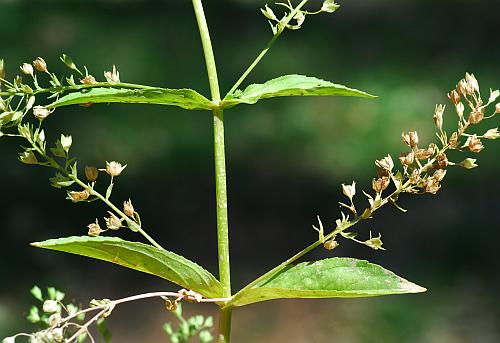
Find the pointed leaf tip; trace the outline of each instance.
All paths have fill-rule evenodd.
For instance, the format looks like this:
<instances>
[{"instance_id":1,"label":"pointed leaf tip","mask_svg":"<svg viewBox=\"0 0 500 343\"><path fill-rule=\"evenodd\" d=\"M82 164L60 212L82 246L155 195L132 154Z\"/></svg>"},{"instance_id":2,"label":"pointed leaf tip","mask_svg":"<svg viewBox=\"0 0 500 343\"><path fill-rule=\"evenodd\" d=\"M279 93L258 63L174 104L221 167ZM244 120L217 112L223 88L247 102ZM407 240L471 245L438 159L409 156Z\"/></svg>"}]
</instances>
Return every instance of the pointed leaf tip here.
<instances>
[{"instance_id":1,"label":"pointed leaf tip","mask_svg":"<svg viewBox=\"0 0 500 343\"><path fill-rule=\"evenodd\" d=\"M236 306L241 306L257 302L281 298L333 298L340 297L344 298L377 296L397 294L418 293L426 291L426 289L402 278L390 271L380 266L367 261L350 258L331 258L313 262L304 262L288 268L264 281L258 286L238 292L229 304Z\"/></svg>"},{"instance_id":2,"label":"pointed leaf tip","mask_svg":"<svg viewBox=\"0 0 500 343\"><path fill-rule=\"evenodd\" d=\"M83 236L81 237L70 237L31 243L32 246L75 254L114 263L132 269L157 276L175 283L183 287L197 292L206 297L215 298L221 297L222 289L219 281L209 272L197 264L177 254L142 243L126 241L115 237L95 237Z\"/></svg>"},{"instance_id":3,"label":"pointed leaf tip","mask_svg":"<svg viewBox=\"0 0 500 343\"><path fill-rule=\"evenodd\" d=\"M242 91L237 91L232 94L228 94L221 103L221 107L229 108L242 103L249 104L253 104L262 99L275 97L292 96L345 96L354 97L375 98L377 97L362 91L316 78L307 76L294 74L282 76L268 81L262 84L252 84Z\"/></svg>"}]
</instances>

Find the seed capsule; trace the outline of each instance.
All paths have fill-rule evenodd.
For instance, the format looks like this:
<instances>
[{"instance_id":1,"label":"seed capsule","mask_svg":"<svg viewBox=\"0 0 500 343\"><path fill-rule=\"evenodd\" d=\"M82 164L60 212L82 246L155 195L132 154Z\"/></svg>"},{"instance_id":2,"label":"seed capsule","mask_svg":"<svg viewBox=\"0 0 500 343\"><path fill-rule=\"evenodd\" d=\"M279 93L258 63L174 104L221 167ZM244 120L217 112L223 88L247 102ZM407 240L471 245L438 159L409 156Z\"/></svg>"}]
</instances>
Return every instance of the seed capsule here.
<instances>
[{"instance_id":1,"label":"seed capsule","mask_svg":"<svg viewBox=\"0 0 500 343\"><path fill-rule=\"evenodd\" d=\"M328 250L332 250L339 246L339 243L335 240L333 239L328 241L323 244L324 248Z\"/></svg>"}]
</instances>

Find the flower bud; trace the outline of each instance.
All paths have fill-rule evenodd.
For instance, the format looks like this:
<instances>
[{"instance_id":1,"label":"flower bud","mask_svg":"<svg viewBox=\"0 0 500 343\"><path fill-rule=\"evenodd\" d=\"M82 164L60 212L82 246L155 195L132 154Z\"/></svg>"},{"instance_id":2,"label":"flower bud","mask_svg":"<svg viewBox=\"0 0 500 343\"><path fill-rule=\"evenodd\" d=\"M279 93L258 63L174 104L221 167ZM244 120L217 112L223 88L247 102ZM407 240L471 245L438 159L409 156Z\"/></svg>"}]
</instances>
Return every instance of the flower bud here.
<instances>
[{"instance_id":1,"label":"flower bud","mask_svg":"<svg viewBox=\"0 0 500 343\"><path fill-rule=\"evenodd\" d=\"M40 57L37 57L33 62L33 67L34 65L35 69L41 72L49 73L48 72L48 71L46 63L44 59Z\"/></svg>"},{"instance_id":2,"label":"flower bud","mask_svg":"<svg viewBox=\"0 0 500 343\"><path fill-rule=\"evenodd\" d=\"M342 184L342 188L343 194L352 200L352 199L356 192L355 185L356 185L354 180L351 185L348 185Z\"/></svg>"},{"instance_id":3,"label":"flower bud","mask_svg":"<svg viewBox=\"0 0 500 343\"><path fill-rule=\"evenodd\" d=\"M498 128L492 128L494 129L490 129L482 136L486 139L492 139L492 140L496 139L500 137L500 132L499 134Z\"/></svg>"},{"instance_id":4,"label":"flower bud","mask_svg":"<svg viewBox=\"0 0 500 343\"><path fill-rule=\"evenodd\" d=\"M24 74L29 75L33 77L34 76L34 72L33 67L32 65L27 63L23 63L23 64L20 68L20 69Z\"/></svg>"},{"instance_id":5,"label":"flower bud","mask_svg":"<svg viewBox=\"0 0 500 343\"><path fill-rule=\"evenodd\" d=\"M419 141L417 132L415 131L411 132L407 132L409 133L403 132L402 134L403 142L409 146L409 147L413 148L417 146Z\"/></svg>"},{"instance_id":6,"label":"flower bud","mask_svg":"<svg viewBox=\"0 0 500 343\"><path fill-rule=\"evenodd\" d=\"M37 164L39 163L35 155L32 150L28 150L19 154L19 159L22 163L29 164Z\"/></svg>"},{"instance_id":7,"label":"flower bud","mask_svg":"<svg viewBox=\"0 0 500 343\"><path fill-rule=\"evenodd\" d=\"M497 103L495 107L495 114L499 114L500 112L500 103Z\"/></svg>"},{"instance_id":8,"label":"flower bud","mask_svg":"<svg viewBox=\"0 0 500 343\"><path fill-rule=\"evenodd\" d=\"M459 103L455 106L457 114L461 120L463 117L463 116L465 108L463 104L463 103L459 102L461 103Z\"/></svg>"},{"instance_id":9,"label":"flower bud","mask_svg":"<svg viewBox=\"0 0 500 343\"><path fill-rule=\"evenodd\" d=\"M464 146L467 146L471 152L475 152L478 153L484 149L484 147L480 139L479 140L475 134L468 138Z\"/></svg>"},{"instance_id":10,"label":"flower bud","mask_svg":"<svg viewBox=\"0 0 500 343\"><path fill-rule=\"evenodd\" d=\"M406 166L410 166L413 164L415 156L413 151L408 153L402 153L399 158L399 159L401 163L402 164Z\"/></svg>"},{"instance_id":11,"label":"flower bud","mask_svg":"<svg viewBox=\"0 0 500 343\"><path fill-rule=\"evenodd\" d=\"M2 340L2 343L15 343L15 337L13 336L9 337L7 337Z\"/></svg>"},{"instance_id":12,"label":"flower bud","mask_svg":"<svg viewBox=\"0 0 500 343\"><path fill-rule=\"evenodd\" d=\"M323 244L324 248L328 250L332 250L339 246L339 244L336 240L332 239Z\"/></svg>"},{"instance_id":13,"label":"flower bud","mask_svg":"<svg viewBox=\"0 0 500 343\"><path fill-rule=\"evenodd\" d=\"M473 74L466 73L466 81L470 89L471 88L472 90L472 93L471 90L469 89L467 90L470 92L471 92L470 95L475 92L479 93L479 85L477 80Z\"/></svg>"},{"instance_id":14,"label":"flower bud","mask_svg":"<svg viewBox=\"0 0 500 343\"><path fill-rule=\"evenodd\" d=\"M448 92L448 97L456 106L460 101L461 97L460 96L456 90L452 90L449 94Z\"/></svg>"},{"instance_id":15,"label":"flower bud","mask_svg":"<svg viewBox=\"0 0 500 343\"><path fill-rule=\"evenodd\" d=\"M264 9L261 8L261 11L266 18L272 21L279 21L278 19L271 8L266 4Z\"/></svg>"},{"instance_id":16,"label":"flower bud","mask_svg":"<svg viewBox=\"0 0 500 343\"><path fill-rule=\"evenodd\" d=\"M36 118L40 120L42 120L46 118L50 113L50 111L46 108L42 106L36 106L34 107L33 108L33 113Z\"/></svg>"},{"instance_id":17,"label":"flower bud","mask_svg":"<svg viewBox=\"0 0 500 343\"><path fill-rule=\"evenodd\" d=\"M4 60L2 59L0 59L0 79L6 78L5 77L5 67Z\"/></svg>"},{"instance_id":18,"label":"flower bud","mask_svg":"<svg viewBox=\"0 0 500 343\"><path fill-rule=\"evenodd\" d=\"M98 219L96 219L95 223L92 223L87 226L89 230L88 231L88 235L92 237L96 237L100 235L105 230L102 230L98 222Z\"/></svg>"},{"instance_id":19,"label":"flower bud","mask_svg":"<svg viewBox=\"0 0 500 343\"><path fill-rule=\"evenodd\" d=\"M46 300L43 304L43 311L47 313L53 313L58 311L59 307L58 302L54 300Z\"/></svg>"},{"instance_id":20,"label":"flower bud","mask_svg":"<svg viewBox=\"0 0 500 343\"><path fill-rule=\"evenodd\" d=\"M49 326L53 327L57 325L58 325L62 318L60 314L58 313L54 313L48 318L48 322Z\"/></svg>"},{"instance_id":21,"label":"flower bud","mask_svg":"<svg viewBox=\"0 0 500 343\"><path fill-rule=\"evenodd\" d=\"M440 130L442 129L443 121L443 114L445 109L445 105L436 105L434 117L433 118L436 125Z\"/></svg>"},{"instance_id":22,"label":"flower bud","mask_svg":"<svg viewBox=\"0 0 500 343\"><path fill-rule=\"evenodd\" d=\"M335 0L324 0L321 10L323 12L332 13L336 11L340 6L339 4L335 3Z\"/></svg>"},{"instance_id":23,"label":"flower bud","mask_svg":"<svg viewBox=\"0 0 500 343\"><path fill-rule=\"evenodd\" d=\"M127 216L132 217L134 216L134 213L135 211L130 199L129 200L124 202L123 205L124 212Z\"/></svg>"},{"instance_id":24,"label":"flower bud","mask_svg":"<svg viewBox=\"0 0 500 343\"><path fill-rule=\"evenodd\" d=\"M385 176L380 178L372 180L372 186L373 190L377 193L381 193L382 192L387 188L390 183L390 181L389 177Z\"/></svg>"},{"instance_id":25,"label":"flower bud","mask_svg":"<svg viewBox=\"0 0 500 343\"><path fill-rule=\"evenodd\" d=\"M106 161L106 168L105 170L107 174L113 177L119 176L122 172L127 166L127 165L122 166L122 164L118 162L115 161L109 162Z\"/></svg>"},{"instance_id":26,"label":"flower bud","mask_svg":"<svg viewBox=\"0 0 500 343\"><path fill-rule=\"evenodd\" d=\"M488 104L493 103L500 95L500 90L494 90L496 91L490 90L490 96L488 102Z\"/></svg>"},{"instance_id":27,"label":"flower bud","mask_svg":"<svg viewBox=\"0 0 500 343\"><path fill-rule=\"evenodd\" d=\"M456 88L458 94L461 95L465 95L467 94L466 89L467 91L467 82L463 79L459 81Z\"/></svg>"},{"instance_id":28,"label":"flower bud","mask_svg":"<svg viewBox=\"0 0 500 343\"><path fill-rule=\"evenodd\" d=\"M106 223L107 228L111 230L116 230L120 229L123 225L122 224L122 220L124 220L119 218L113 213L108 211L110 217L108 217L104 218Z\"/></svg>"},{"instance_id":29,"label":"flower bud","mask_svg":"<svg viewBox=\"0 0 500 343\"><path fill-rule=\"evenodd\" d=\"M91 182L95 182L98 177L98 169L94 166L86 166L85 169L85 175L88 181Z\"/></svg>"},{"instance_id":30,"label":"flower bud","mask_svg":"<svg viewBox=\"0 0 500 343\"><path fill-rule=\"evenodd\" d=\"M74 191L68 192L69 197L74 203L87 200L89 198L90 194L89 190L87 189L82 190L84 191Z\"/></svg>"},{"instance_id":31,"label":"flower bud","mask_svg":"<svg viewBox=\"0 0 500 343\"><path fill-rule=\"evenodd\" d=\"M477 124L482 121L484 117L484 112L483 114L482 110L473 110L469 115L469 119L468 119L471 124Z\"/></svg>"},{"instance_id":32,"label":"flower bud","mask_svg":"<svg viewBox=\"0 0 500 343\"><path fill-rule=\"evenodd\" d=\"M477 160L476 159L468 158L458 164L458 165L467 169L472 169L477 167L478 166L476 163Z\"/></svg>"}]
</instances>

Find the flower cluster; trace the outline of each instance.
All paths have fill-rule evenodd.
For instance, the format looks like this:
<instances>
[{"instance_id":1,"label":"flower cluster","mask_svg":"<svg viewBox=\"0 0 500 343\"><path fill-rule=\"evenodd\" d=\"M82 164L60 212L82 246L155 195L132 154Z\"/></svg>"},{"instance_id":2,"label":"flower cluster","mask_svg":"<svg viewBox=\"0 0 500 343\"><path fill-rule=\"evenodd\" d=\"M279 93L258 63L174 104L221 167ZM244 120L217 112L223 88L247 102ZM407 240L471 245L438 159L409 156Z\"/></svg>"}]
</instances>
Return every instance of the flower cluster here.
<instances>
[{"instance_id":1,"label":"flower cluster","mask_svg":"<svg viewBox=\"0 0 500 343\"><path fill-rule=\"evenodd\" d=\"M349 201L348 203L340 202L341 207L345 208L352 214L353 219L342 212L342 219L337 220L335 229L326 236L320 220L320 228L312 227L320 233L320 239L324 244L325 248L331 250L339 245L336 239L338 235L365 245L373 249L383 249L380 237L372 237L371 232L369 239L363 241L356 239L357 234L347 230L360 221L371 218L374 212L384 205L390 203L404 212L407 211L398 205L398 197L401 193L420 194L437 194L450 166L458 166L468 169L477 167L476 159L467 158L459 162L454 162L449 159L447 154L451 149L461 152L480 153L484 148L482 140L493 140L500 137L499 128L492 128L481 134L467 132L473 129L475 125L500 113L500 103L495 103L500 95L500 90L490 90L487 102L482 99L478 82L474 75L467 73L464 79L460 80L455 89L448 93L448 97L454 107L458 121L456 129L449 133L443 128L446 105L437 105L434 112L433 119L438 130L437 135L439 142L422 145L416 131L402 132L402 140L408 151L401 152L398 159L402 169L397 169L393 159L390 154L375 162L377 169L377 176L372 181L372 189L374 193L362 192L367 198L369 206L358 212L353 200L356 193L356 182L349 185L342 184L342 191ZM488 108L494 104L494 109L488 113Z\"/></svg>"},{"instance_id":2,"label":"flower cluster","mask_svg":"<svg viewBox=\"0 0 500 343\"><path fill-rule=\"evenodd\" d=\"M25 336L29 338L29 342L34 343L57 342L70 342L67 338L74 336L73 340L84 341L88 334L86 330L79 332L82 323L85 319L85 315L86 311L82 310L77 306L71 303L64 304L63 301L65 297L64 293L52 287L48 287L45 296L39 287L35 286L30 291L34 298L41 303L41 307L36 306L32 306L29 311L27 318L31 323L39 325L42 329L33 333L21 333L4 339L1 343L14 343L17 337Z\"/></svg>"}]
</instances>

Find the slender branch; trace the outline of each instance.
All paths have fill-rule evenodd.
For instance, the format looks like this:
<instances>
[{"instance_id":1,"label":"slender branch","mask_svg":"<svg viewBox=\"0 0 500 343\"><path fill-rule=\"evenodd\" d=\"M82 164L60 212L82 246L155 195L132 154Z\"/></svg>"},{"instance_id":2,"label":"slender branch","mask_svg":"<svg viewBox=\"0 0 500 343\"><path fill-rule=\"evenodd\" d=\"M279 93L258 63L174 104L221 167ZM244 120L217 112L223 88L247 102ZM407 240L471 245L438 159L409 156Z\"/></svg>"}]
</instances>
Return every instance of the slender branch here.
<instances>
[{"instance_id":1,"label":"slender branch","mask_svg":"<svg viewBox=\"0 0 500 343\"><path fill-rule=\"evenodd\" d=\"M233 94L243 82L268 52L285 29L287 24L290 22L299 11L309 0L303 0L286 18L283 22L278 25L282 25L282 29L280 29L274 34L272 39L268 42L266 46L250 65L236 82L231 88L227 94Z\"/></svg>"},{"instance_id":2,"label":"slender branch","mask_svg":"<svg viewBox=\"0 0 500 343\"><path fill-rule=\"evenodd\" d=\"M85 189L89 189L90 194L95 196L102 201L109 207L119 215L125 221L130 224L131 220L126 214L117 207L108 199L98 192L91 186L85 183L75 176L70 173L64 168L53 158L46 154L44 150L39 147L33 142L28 140L30 143L43 158L54 168L59 171L79 185ZM152 245L160 249L165 249L159 244L139 226L135 225L134 229L146 238Z\"/></svg>"},{"instance_id":3,"label":"slender branch","mask_svg":"<svg viewBox=\"0 0 500 343\"><path fill-rule=\"evenodd\" d=\"M65 342L70 343L88 330L88 327L102 317L109 313L118 305L129 302L151 298L159 298L172 297L177 299L177 301L185 299L189 301L193 301L203 303L218 303L230 301L233 298L201 298L197 300L192 299L187 293L181 291L177 292L155 292L140 294L119 299L106 301L104 304L92 307L82 310L62 319L58 324L68 323L72 319L79 316L79 315L93 311L100 311L83 325L79 327L79 330Z\"/></svg>"},{"instance_id":4,"label":"slender branch","mask_svg":"<svg viewBox=\"0 0 500 343\"><path fill-rule=\"evenodd\" d=\"M72 336L68 339L67 338L66 342L70 343L74 340L78 339L79 336L86 332L87 332L89 326L93 324L93 322L97 321L99 318L105 314L107 310L105 309L96 314L91 320L90 320L79 328L79 330Z\"/></svg>"}]
</instances>

